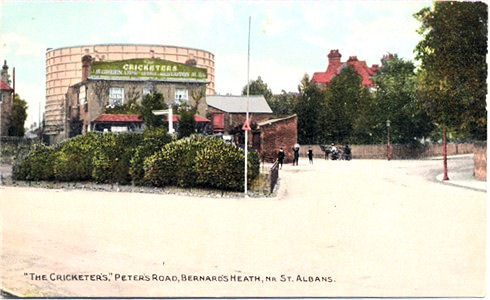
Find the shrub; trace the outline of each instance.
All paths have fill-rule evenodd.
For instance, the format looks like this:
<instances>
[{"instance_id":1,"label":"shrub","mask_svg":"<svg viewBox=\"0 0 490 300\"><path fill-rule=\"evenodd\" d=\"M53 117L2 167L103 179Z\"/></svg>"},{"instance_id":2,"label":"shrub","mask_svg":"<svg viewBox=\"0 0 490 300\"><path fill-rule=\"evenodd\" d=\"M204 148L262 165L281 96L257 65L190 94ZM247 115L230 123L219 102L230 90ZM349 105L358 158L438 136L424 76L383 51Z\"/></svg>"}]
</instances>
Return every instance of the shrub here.
<instances>
[{"instance_id":1,"label":"shrub","mask_svg":"<svg viewBox=\"0 0 490 300\"><path fill-rule=\"evenodd\" d=\"M244 156L243 151L219 139L204 137L191 136L191 137L167 144L161 150L146 159L144 163L145 169L144 183L159 186L175 185L182 187L194 187L198 186L215 188L227 190L239 190L243 187L244 181L243 175L244 169ZM257 153L250 151L248 162L248 177L250 182L259 175L259 159Z\"/></svg>"},{"instance_id":2,"label":"shrub","mask_svg":"<svg viewBox=\"0 0 490 300\"><path fill-rule=\"evenodd\" d=\"M133 133L115 134L106 132L100 140L100 145L94 150L92 162L92 178L98 182L103 182L127 184L131 181L131 177L129 173L130 165L130 161L137 147L142 143L143 139L141 134Z\"/></svg>"},{"instance_id":3,"label":"shrub","mask_svg":"<svg viewBox=\"0 0 490 300\"><path fill-rule=\"evenodd\" d=\"M153 128L146 128L143 134L143 143L136 148L132 157L130 161L130 165L129 174L130 174L134 184L139 185L145 185L144 176L144 163L145 159L156 153L157 151L161 150L164 145L172 141L172 138L163 127L157 127Z\"/></svg>"},{"instance_id":4,"label":"shrub","mask_svg":"<svg viewBox=\"0 0 490 300\"><path fill-rule=\"evenodd\" d=\"M145 169L145 183L160 186L173 185L181 187L188 187L195 186L197 174L195 166L195 157L198 150L212 139L194 135L165 145L162 150L147 158L144 163Z\"/></svg>"},{"instance_id":5,"label":"shrub","mask_svg":"<svg viewBox=\"0 0 490 300\"><path fill-rule=\"evenodd\" d=\"M102 133L95 133L91 132L83 136L78 136L67 140L61 144L56 152L54 166L54 175L57 180L64 181L75 181L80 180L80 181L92 179L92 161L95 150L100 147L100 141L102 137Z\"/></svg>"},{"instance_id":6,"label":"shrub","mask_svg":"<svg viewBox=\"0 0 490 300\"><path fill-rule=\"evenodd\" d=\"M12 177L17 180L30 180L28 181L50 180L54 179L53 167L53 163L55 158L55 150L53 147L49 147L42 145L36 145L23 160L15 164L14 163Z\"/></svg>"},{"instance_id":7,"label":"shrub","mask_svg":"<svg viewBox=\"0 0 490 300\"><path fill-rule=\"evenodd\" d=\"M197 182L199 185L227 190L241 190L244 185L244 155L243 151L221 140L216 139L199 151L196 156ZM248 185L259 175L259 159L256 151L249 151L247 169L248 181Z\"/></svg>"}]
</instances>

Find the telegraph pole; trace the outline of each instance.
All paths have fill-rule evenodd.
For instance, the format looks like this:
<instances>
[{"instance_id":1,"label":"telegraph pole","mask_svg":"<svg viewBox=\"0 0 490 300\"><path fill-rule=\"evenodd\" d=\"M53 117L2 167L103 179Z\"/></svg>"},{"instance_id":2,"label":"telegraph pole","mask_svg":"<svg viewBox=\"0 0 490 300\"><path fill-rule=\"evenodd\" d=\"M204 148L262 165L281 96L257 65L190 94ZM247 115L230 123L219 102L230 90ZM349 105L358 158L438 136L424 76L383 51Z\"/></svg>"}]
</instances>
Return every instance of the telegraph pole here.
<instances>
[{"instance_id":1,"label":"telegraph pole","mask_svg":"<svg viewBox=\"0 0 490 300\"><path fill-rule=\"evenodd\" d=\"M247 67L247 87L246 108L246 115L245 124L249 126L249 87L250 59L250 34L251 22L251 18L249 15L249 23L248 42L248 46ZM248 128L245 128L245 146L244 144L245 152L245 173L244 175L245 179L244 190L245 196L247 196L248 188L248 180L247 176L248 170Z\"/></svg>"}]
</instances>

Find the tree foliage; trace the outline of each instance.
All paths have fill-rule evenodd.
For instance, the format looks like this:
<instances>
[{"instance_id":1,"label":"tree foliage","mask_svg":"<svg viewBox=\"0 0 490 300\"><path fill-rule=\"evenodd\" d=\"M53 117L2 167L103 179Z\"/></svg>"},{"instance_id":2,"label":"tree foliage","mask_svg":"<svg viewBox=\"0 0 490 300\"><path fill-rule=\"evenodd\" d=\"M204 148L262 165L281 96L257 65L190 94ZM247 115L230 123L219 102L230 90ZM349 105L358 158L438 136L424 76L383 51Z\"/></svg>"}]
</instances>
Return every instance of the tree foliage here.
<instances>
[{"instance_id":1,"label":"tree foliage","mask_svg":"<svg viewBox=\"0 0 490 300\"><path fill-rule=\"evenodd\" d=\"M169 108L164 102L162 94L157 93L146 94L142 101L141 116L142 119L148 127L154 127L163 126L164 122L162 116L157 116L152 112L155 110L161 110Z\"/></svg>"},{"instance_id":2,"label":"tree foliage","mask_svg":"<svg viewBox=\"0 0 490 300\"><path fill-rule=\"evenodd\" d=\"M415 48L416 58L421 62L417 83L422 107L435 122L468 137L478 139L486 139L486 89L487 66L486 62L487 46L487 32L488 8L485 2L454 2L436 2L432 8L425 8L415 14L415 18L421 22L421 26L418 32L424 37Z\"/></svg>"},{"instance_id":3,"label":"tree foliage","mask_svg":"<svg viewBox=\"0 0 490 300\"><path fill-rule=\"evenodd\" d=\"M372 114L375 119L372 130L373 135L375 142L380 143L385 141L386 126L385 124L386 120L391 120L391 126L390 130L391 134L390 140L394 143L413 143L418 138L428 137L430 133L433 129L433 125L427 114L419 107L416 95L416 78L414 70L415 68L412 62L401 59L396 54L391 58L383 61L383 65L372 79L377 86L375 96L375 106Z\"/></svg>"},{"instance_id":4,"label":"tree foliage","mask_svg":"<svg viewBox=\"0 0 490 300\"><path fill-rule=\"evenodd\" d=\"M194 118L195 110L193 109L182 109L180 110L179 111L179 118L178 137L179 139L185 137L187 137L191 135L196 132L195 122Z\"/></svg>"},{"instance_id":5,"label":"tree foliage","mask_svg":"<svg viewBox=\"0 0 490 300\"><path fill-rule=\"evenodd\" d=\"M280 115L290 115L295 113L295 108L297 104L298 98L299 95L294 93L287 93L286 91L282 90L280 94L274 95L268 102L269 105L273 113Z\"/></svg>"},{"instance_id":6,"label":"tree foliage","mask_svg":"<svg viewBox=\"0 0 490 300\"><path fill-rule=\"evenodd\" d=\"M257 80L254 80L250 81L249 86L249 95L263 95L267 102L269 103L273 96L272 92L266 83L262 80L260 76L258 76ZM247 86L245 85L242 90L242 95L246 95L247 93Z\"/></svg>"},{"instance_id":7,"label":"tree foliage","mask_svg":"<svg viewBox=\"0 0 490 300\"><path fill-rule=\"evenodd\" d=\"M325 98L324 92L314 83L310 82L309 76L305 74L298 88L300 93L300 95L295 110L298 117L298 142L301 144L311 144L320 143L322 139L322 132L321 123L322 113L324 110Z\"/></svg>"},{"instance_id":8,"label":"tree foliage","mask_svg":"<svg viewBox=\"0 0 490 300\"><path fill-rule=\"evenodd\" d=\"M10 117L10 125L8 131L8 136L24 136L25 131L24 126L25 121L27 117L27 102L20 97L16 92L13 99L12 109L12 113Z\"/></svg>"}]
</instances>

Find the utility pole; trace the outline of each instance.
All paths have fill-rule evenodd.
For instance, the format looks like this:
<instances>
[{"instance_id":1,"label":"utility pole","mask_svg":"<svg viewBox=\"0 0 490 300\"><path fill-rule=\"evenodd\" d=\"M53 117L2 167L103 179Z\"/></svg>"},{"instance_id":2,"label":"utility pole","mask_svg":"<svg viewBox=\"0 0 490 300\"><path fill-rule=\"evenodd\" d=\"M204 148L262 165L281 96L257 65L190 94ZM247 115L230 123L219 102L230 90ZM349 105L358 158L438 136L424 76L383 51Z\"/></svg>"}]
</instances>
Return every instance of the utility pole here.
<instances>
[{"instance_id":1,"label":"utility pole","mask_svg":"<svg viewBox=\"0 0 490 300\"><path fill-rule=\"evenodd\" d=\"M249 84L250 62L250 34L251 22L251 18L249 15L249 23L248 42L248 46L247 67L247 87L246 108L246 115L245 124L249 125L249 88L250 82ZM244 184L244 191L246 197L248 193L248 180L247 176L248 170L248 128L245 128L245 143L244 147L245 153L245 170L244 179L245 177Z\"/></svg>"}]
</instances>

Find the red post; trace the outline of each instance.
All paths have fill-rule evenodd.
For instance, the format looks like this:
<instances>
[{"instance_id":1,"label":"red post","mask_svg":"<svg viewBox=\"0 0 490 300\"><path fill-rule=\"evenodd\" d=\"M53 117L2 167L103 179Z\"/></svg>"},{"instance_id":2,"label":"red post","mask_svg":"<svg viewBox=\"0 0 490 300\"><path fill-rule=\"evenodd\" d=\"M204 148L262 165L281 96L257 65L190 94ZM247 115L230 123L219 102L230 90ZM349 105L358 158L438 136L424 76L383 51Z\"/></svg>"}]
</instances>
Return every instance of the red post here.
<instances>
[{"instance_id":1,"label":"red post","mask_svg":"<svg viewBox=\"0 0 490 300\"><path fill-rule=\"evenodd\" d=\"M447 172L447 153L446 134L446 127L447 126L443 125L442 130L442 142L443 146L442 150L443 160L443 181L448 180L449 180Z\"/></svg>"},{"instance_id":2,"label":"red post","mask_svg":"<svg viewBox=\"0 0 490 300\"><path fill-rule=\"evenodd\" d=\"M390 120L388 120L386 121L387 131L387 159L389 162L391 158L390 139Z\"/></svg>"}]
</instances>

